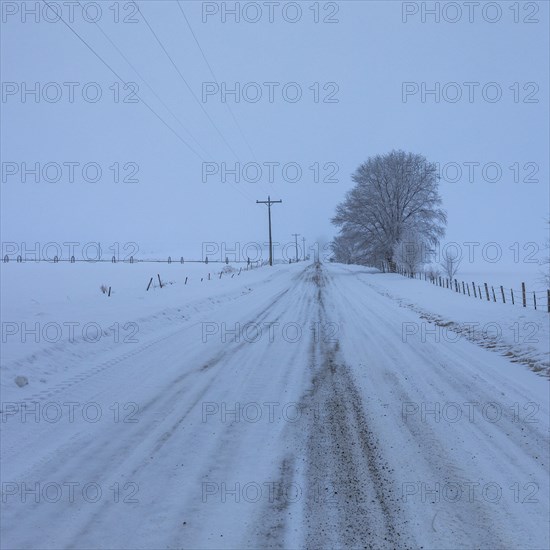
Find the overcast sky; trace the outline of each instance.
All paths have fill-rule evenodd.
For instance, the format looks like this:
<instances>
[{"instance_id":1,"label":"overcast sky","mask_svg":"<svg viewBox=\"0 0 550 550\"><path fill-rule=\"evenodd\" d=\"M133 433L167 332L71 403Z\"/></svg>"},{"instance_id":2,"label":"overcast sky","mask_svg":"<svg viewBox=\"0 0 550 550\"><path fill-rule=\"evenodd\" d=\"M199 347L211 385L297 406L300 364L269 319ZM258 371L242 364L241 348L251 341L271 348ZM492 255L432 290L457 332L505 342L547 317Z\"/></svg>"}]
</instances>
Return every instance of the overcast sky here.
<instances>
[{"instance_id":1,"label":"overcast sky","mask_svg":"<svg viewBox=\"0 0 550 550\"><path fill-rule=\"evenodd\" d=\"M228 94L225 102L176 1L138 1L139 13L130 2L89 2L85 14L80 6L57 3L59 13L90 49L62 21L48 22L54 18L42 2L2 2L2 241L136 242L142 250L201 256L201 242L264 242L267 237L267 207L254 203L268 195L284 202L273 207L274 241L287 242L298 232L310 241L329 241L336 232L329 222L336 205L352 185L350 174L370 156L401 148L448 166L439 185L448 217L447 241L498 241L505 250L516 241L542 243L547 235L544 220L549 216L549 2L439 3L439 23L425 8L433 8L436 2L381 1L300 2L301 15L293 3L183 1L180 4L220 86L241 87L240 101ZM221 181L222 162L229 170L241 163L272 163L274 182L269 182L269 167L264 164L260 183L255 180L254 164L237 184L231 174ZM61 166L60 182L48 182L57 177L55 164L49 165L47 174L28 174L22 183L22 163L42 168L50 162ZM87 179L94 180L96 165L103 171L98 182L84 181L82 166L91 162ZM136 82L140 91L125 90L106 63L126 82ZM223 11L237 4L246 9L239 18ZM145 18L178 69L172 63L145 22ZM140 78L117 51L117 47L140 73ZM38 102L32 93L23 93L39 85ZM203 181L203 170L217 171ZM70 163L74 164L74 182L70 182ZM428 93L439 85L439 97ZM26 13L38 4L39 14ZM203 98L205 82L211 94ZM296 164L303 170L297 182ZM302 97L292 102L299 88ZM115 181L133 177L134 182Z\"/></svg>"}]
</instances>

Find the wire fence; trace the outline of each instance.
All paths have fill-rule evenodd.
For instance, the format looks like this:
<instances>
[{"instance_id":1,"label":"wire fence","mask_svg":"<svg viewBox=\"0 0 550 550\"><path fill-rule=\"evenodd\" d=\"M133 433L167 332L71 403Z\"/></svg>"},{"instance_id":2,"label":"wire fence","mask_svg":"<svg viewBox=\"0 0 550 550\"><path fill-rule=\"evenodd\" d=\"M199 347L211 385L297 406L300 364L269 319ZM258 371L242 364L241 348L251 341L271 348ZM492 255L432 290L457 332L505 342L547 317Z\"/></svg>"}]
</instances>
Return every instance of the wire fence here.
<instances>
[{"instance_id":1,"label":"wire fence","mask_svg":"<svg viewBox=\"0 0 550 550\"><path fill-rule=\"evenodd\" d=\"M123 263L161 263L170 264L174 263L187 264L191 263L207 265L212 264L221 264L225 266L218 272L209 272L201 277L197 277L201 282L216 279L221 279L225 274L225 278L232 278L236 276L240 276L242 272L252 270L269 265L269 260L239 260L229 262L228 257L224 260L211 260L207 257L203 260L185 260L182 256L179 260L173 260L170 255L166 259L138 258L131 256L125 259L117 259L115 255L108 259L76 259L73 255L69 258L60 258L56 256L52 259L38 259L34 258L29 260L20 255L15 258L15 263L58 263L62 262L71 263ZM171 281L163 281L160 274L157 274L156 278L151 276L146 287L146 292L153 288L163 288L174 283ZM101 292L111 298L112 286L102 285ZM274 259L272 264L279 264L296 263L291 260ZM230 264L244 264L238 269L230 267ZM191 276L185 276L184 285L191 281ZM9 263L10 259L7 254L3 259L3 263ZM154 282L158 280L158 285Z\"/></svg>"},{"instance_id":2,"label":"wire fence","mask_svg":"<svg viewBox=\"0 0 550 550\"><path fill-rule=\"evenodd\" d=\"M20 255L14 259L5 254L3 259L3 263L15 262L16 263L110 263L165 263L170 264L174 263L185 264L190 263L211 264L244 264L254 267L258 267L267 263L266 260L225 260L212 260L207 257L201 260L187 259L183 257L175 258L169 256L165 259L153 258L137 258L130 256L122 259L115 256L108 258L85 258L79 259L74 256L66 258L56 256L50 259L27 259Z\"/></svg>"},{"instance_id":3,"label":"wire fence","mask_svg":"<svg viewBox=\"0 0 550 550\"><path fill-rule=\"evenodd\" d=\"M435 276L425 272L419 273L412 273L402 268L397 268L397 273L409 278L424 280L442 288L447 289L471 298L496 303L501 303L550 312L550 289L544 290L528 290L524 282L520 283L521 288L506 288L502 285L498 285L496 288L485 283L477 283L474 281L467 282L440 276Z\"/></svg>"},{"instance_id":4,"label":"wire fence","mask_svg":"<svg viewBox=\"0 0 550 550\"><path fill-rule=\"evenodd\" d=\"M227 258L224 260L212 260L207 257L201 260L187 259L183 257L173 257L169 256L165 259L153 258L136 258L133 256L121 259L114 256L107 258L85 258L79 259L74 256L66 258L56 256L50 259L38 258L28 259L20 255L14 258L5 255L3 259L3 263L15 262L16 263L109 263L147 263L188 264L192 263L199 264L223 264L227 265L234 264L243 264L252 268L264 266L269 264L269 260L230 260ZM286 260L282 259L274 259L272 264L285 264L296 263L297 260L290 259Z\"/></svg>"},{"instance_id":5,"label":"wire fence","mask_svg":"<svg viewBox=\"0 0 550 550\"><path fill-rule=\"evenodd\" d=\"M74 256L66 258L56 256L52 258L36 258L28 259L19 254L15 259L5 255L3 259L3 263L8 263L12 262L19 263L89 263L128 263L132 264L137 263L156 263L179 264L222 264L226 265L235 264L242 264L248 267L253 268L264 266L269 264L269 260L264 259L256 260L230 260L227 258L224 260L214 260L207 258L198 260L181 257L178 258L169 256L165 259L157 258L137 258L130 256L122 259L115 256L108 258L83 258L79 259ZM304 261L304 259L297 260L289 258L290 259L273 259L273 264L290 264L299 261Z\"/></svg>"}]
</instances>

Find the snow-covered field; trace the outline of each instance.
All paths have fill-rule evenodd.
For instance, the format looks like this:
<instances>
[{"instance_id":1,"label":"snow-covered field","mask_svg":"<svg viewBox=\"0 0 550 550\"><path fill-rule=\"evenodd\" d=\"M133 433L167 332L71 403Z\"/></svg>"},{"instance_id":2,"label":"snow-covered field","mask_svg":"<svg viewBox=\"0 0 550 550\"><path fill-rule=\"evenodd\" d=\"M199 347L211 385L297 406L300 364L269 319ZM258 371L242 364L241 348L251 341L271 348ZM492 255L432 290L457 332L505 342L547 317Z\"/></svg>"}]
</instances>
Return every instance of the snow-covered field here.
<instances>
[{"instance_id":1,"label":"snow-covered field","mask_svg":"<svg viewBox=\"0 0 550 550\"><path fill-rule=\"evenodd\" d=\"M405 341L417 339L422 342L446 342L451 344L462 339L467 339L489 349L493 349L509 357L511 361L521 363L546 376L550 376L550 365L548 359L548 347L550 339L550 328L546 292L536 291L539 298L538 309L534 310L531 294L527 293L527 308L521 307L521 291L515 291L515 306L511 303L509 295L505 294L506 303L502 303L499 287L495 289L497 303L494 302L489 284L490 301L486 302L485 287L481 286L482 298L474 298L472 290L470 296L431 284L423 280L413 280L394 274L371 273L371 277L364 283L377 292L393 300L401 306L416 312L421 320L417 323L403 323L402 334Z\"/></svg>"},{"instance_id":2,"label":"snow-covered field","mask_svg":"<svg viewBox=\"0 0 550 550\"><path fill-rule=\"evenodd\" d=\"M46 386L65 373L79 368L80 360L98 357L107 350L130 351L160 329L180 323L189 317L189 310L212 308L221 293L223 301L235 299L227 292L238 289L236 296L248 290L240 288L245 284L263 278L256 267L247 269L247 264L193 263L76 263L29 262L20 264L11 262L0 266L2 302L1 306L2 326L2 389L10 397L15 376L26 376L31 383L17 391L18 396ZM111 296L101 293L101 284L111 288ZM164 287L159 287L158 275ZM146 290L152 277L151 289Z\"/></svg>"},{"instance_id":3,"label":"snow-covered field","mask_svg":"<svg viewBox=\"0 0 550 550\"><path fill-rule=\"evenodd\" d=\"M543 271L540 265L526 267L525 265L520 265L515 269L512 267L506 267L503 269L470 269L469 266L457 274L458 279L466 281L474 281L478 284L488 283L488 285L497 288L501 285L506 289L521 289L521 282L525 283L527 291L544 291L547 287L542 275Z\"/></svg>"},{"instance_id":4,"label":"snow-covered field","mask_svg":"<svg viewBox=\"0 0 550 550\"><path fill-rule=\"evenodd\" d=\"M3 327L1 397L2 548L439 548L548 548L549 477L548 313L471 299L429 284L356 266L292 264L219 275L221 264L9 264L1 265ZM145 291L147 283L159 273L166 286ZM99 291L101 283L113 287L110 298ZM20 388L14 381L18 375L29 381Z\"/></svg>"}]
</instances>

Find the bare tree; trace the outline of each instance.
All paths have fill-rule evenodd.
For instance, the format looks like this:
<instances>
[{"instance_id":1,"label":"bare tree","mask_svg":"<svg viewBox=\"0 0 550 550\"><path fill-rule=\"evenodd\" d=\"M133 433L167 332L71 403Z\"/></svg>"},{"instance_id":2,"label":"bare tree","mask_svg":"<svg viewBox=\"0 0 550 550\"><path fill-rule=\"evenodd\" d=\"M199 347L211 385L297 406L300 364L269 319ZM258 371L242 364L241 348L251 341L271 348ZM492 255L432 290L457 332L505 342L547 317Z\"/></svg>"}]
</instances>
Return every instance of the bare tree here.
<instances>
[{"instance_id":1,"label":"bare tree","mask_svg":"<svg viewBox=\"0 0 550 550\"><path fill-rule=\"evenodd\" d=\"M435 266L431 265L429 265L425 270L426 276L431 280L429 281L437 280L440 276L441 274L439 270Z\"/></svg>"},{"instance_id":2,"label":"bare tree","mask_svg":"<svg viewBox=\"0 0 550 550\"><path fill-rule=\"evenodd\" d=\"M443 254L442 259L441 266L445 275L452 281L457 273L459 265L461 260L458 258L458 254L453 254L447 250Z\"/></svg>"},{"instance_id":3,"label":"bare tree","mask_svg":"<svg viewBox=\"0 0 550 550\"><path fill-rule=\"evenodd\" d=\"M409 274L414 275L419 271L424 262L425 253L424 255L425 244L420 234L414 229L408 228L404 230L400 240L396 244L394 248L393 258L397 265L406 270Z\"/></svg>"},{"instance_id":4,"label":"bare tree","mask_svg":"<svg viewBox=\"0 0 550 550\"><path fill-rule=\"evenodd\" d=\"M338 205L332 223L340 228L340 234L353 241L362 251L361 256L362 262L377 266L384 262L394 269L396 245L403 237L405 230L413 229L425 243L435 245L443 235L446 222L446 214L440 207L442 201L438 192L436 165L428 162L423 156L402 151L393 151L387 154L371 157L357 169L352 178L356 185L347 195L345 200Z\"/></svg>"},{"instance_id":5,"label":"bare tree","mask_svg":"<svg viewBox=\"0 0 550 550\"><path fill-rule=\"evenodd\" d=\"M332 252L334 260L337 262L348 264L354 263L361 264L361 251L357 244L349 235L341 234L334 238L334 239L330 244L330 248Z\"/></svg>"}]
</instances>

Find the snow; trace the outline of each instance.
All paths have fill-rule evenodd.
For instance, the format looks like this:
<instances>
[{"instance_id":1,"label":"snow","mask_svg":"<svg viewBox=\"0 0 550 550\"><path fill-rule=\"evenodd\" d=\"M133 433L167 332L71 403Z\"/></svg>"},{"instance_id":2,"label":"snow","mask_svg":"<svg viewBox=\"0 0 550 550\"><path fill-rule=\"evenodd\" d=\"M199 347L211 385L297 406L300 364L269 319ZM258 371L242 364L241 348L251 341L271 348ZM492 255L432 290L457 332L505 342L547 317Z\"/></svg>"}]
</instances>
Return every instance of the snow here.
<instances>
[{"instance_id":1,"label":"snow","mask_svg":"<svg viewBox=\"0 0 550 550\"><path fill-rule=\"evenodd\" d=\"M239 275L205 278L223 265L78 264L7 264L2 265L2 322L95 322L106 330L115 323L138 323L137 343L117 341L110 334L95 344L80 339L21 343L20 336L7 337L2 353L2 548L353 548L548 548L548 457L549 399L546 375L548 351L548 313L471 299L427 283L356 266L292 264L258 268ZM503 335L497 340L481 330L453 333L472 319L482 326L499 322ZM158 273L172 285L145 291L149 278ZM526 342L523 331L527 322L538 328L532 342ZM516 341L508 326L518 322L522 338ZM99 292L102 283L113 286L111 298ZM19 388L13 379L25 375L30 383Z\"/></svg>"},{"instance_id":2,"label":"snow","mask_svg":"<svg viewBox=\"0 0 550 550\"><path fill-rule=\"evenodd\" d=\"M189 311L211 308L220 295L237 288L234 296L223 295L222 299L230 300L250 291L242 286L262 278L256 268L247 270L246 264L226 265L222 263L158 263L78 263L28 262L20 264L11 262L1 265L2 365L1 384L5 396L11 396L13 377L20 374L31 377L30 392L39 385L43 389L70 370L78 369L83 358L90 359L100 356L107 350L121 349L129 351L161 328L169 328L189 317ZM110 297L102 293L99 287L104 284L112 289ZM229 267L234 269L233 273L219 273ZM150 290L145 291L152 276L153 280ZM159 288L158 274L164 286Z\"/></svg>"},{"instance_id":3,"label":"snow","mask_svg":"<svg viewBox=\"0 0 550 550\"><path fill-rule=\"evenodd\" d=\"M395 274L382 274L372 270L367 270L371 276L367 279L361 279L363 283L407 309L414 311L420 316L420 320L402 323L402 338L405 342L416 341L424 343L438 343L442 341L452 344L465 339L509 357L511 361L522 363L536 371L549 376L550 366L548 360L548 347L550 339L550 324L545 293L538 292L539 300L544 293L536 311L532 307L532 297L528 296L528 308L521 307L521 292L515 292L515 305L511 304L508 295L506 305L501 302L500 289L495 288L497 303L493 302L491 287L489 289L491 302L487 302L484 288L481 283L482 299L474 298L472 290L470 296L431 284L425 280L411 279ZM361 273L367 271L363 268L351 268Z\"/></svg>"},{"instance_id":4,"label":"snow","mask_svg":"<svg viewBox=\"0 0 550 550\"><path fill-rule=\"evenodd\" d=\"M546 285L543 279L543 268L537 264L536 266L522 264L518 267L508 267L496 269L470 269L469 266L464 270L460 269L457 275L457 279L471 282L474 281L482 286L485 281L490 286L494 286L496 290L502 285L505 289L521 290L521 282L525 283L527 291L537 291L537 293L546 289Z\"/></svg>"}]
</instances>

